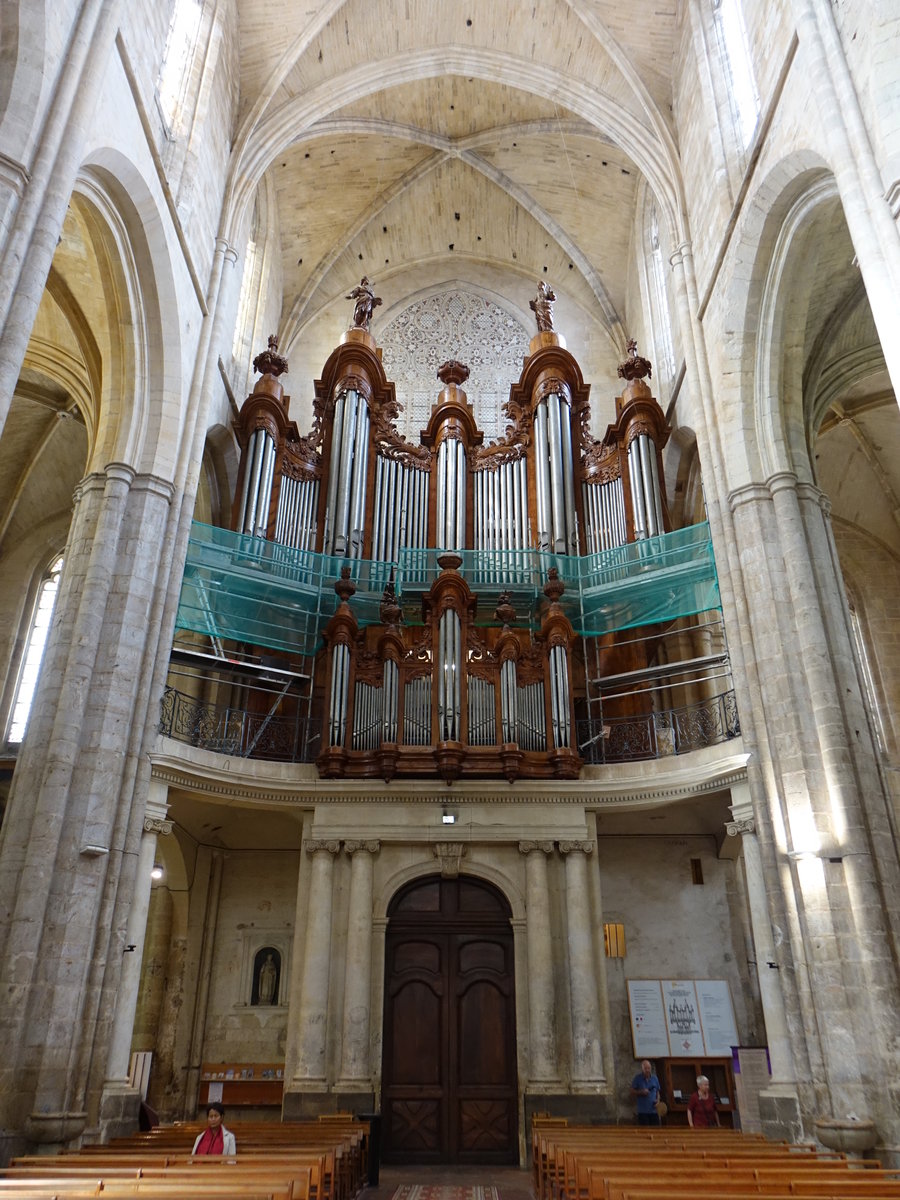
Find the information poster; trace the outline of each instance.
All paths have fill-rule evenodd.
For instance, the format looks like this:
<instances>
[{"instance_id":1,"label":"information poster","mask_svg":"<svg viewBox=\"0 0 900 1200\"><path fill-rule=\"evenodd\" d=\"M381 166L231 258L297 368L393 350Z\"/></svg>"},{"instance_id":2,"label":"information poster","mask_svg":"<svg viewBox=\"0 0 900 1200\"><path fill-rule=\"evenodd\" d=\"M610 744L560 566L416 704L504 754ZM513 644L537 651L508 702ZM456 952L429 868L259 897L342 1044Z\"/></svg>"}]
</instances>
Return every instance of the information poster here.
<instances>
[{"instance_id":1,"label":"information poster","mask_svg":"<svg viewBox=\"0 0 900 1200\"><path fill-rule=\"evenodd\" d=\"M729 986L726 980L626 980L634 1050L636 1058L673 1057L730 1057L738 1039Z\"/></svg>"},{"instance_id":2,"label":"information poster","mask_svg":"<svg viewBox=\"0 0 900 1200\"><path fill-rule=\"evenodd\" d=\"M738 1038L728 983L722 980L696 980L695 985L699 1009L700 1022L707 1055L719 1057L731 1056L733 1047L738 1044Z\"/></svg>"},{"instance_id":3,"label":"information poster","mask_svg":"<svg viewBox=\"0 0 900 1200\"><path fill-rule=\"evenodd\" d=\"M704 1054L705 1050L695 986L693 981L674 981L664 980L662 984L662 989L671 1056L691 1057Z\"/></svg>"},{"instance_id":4,"label":"information poster","mask_svg":"<svg viewBox=\"0 0 900 1200\"><path fill-rule=\"evenodd\" d=\"M221 1103L223 1098L223 1082L209 1082L207 1104L215 1102Z\"/></svg>"},{"instance_id":5,"label":"information poster","mask_svg":"<svg viewBox=\"0 0 900 1200\"><path fill-rule=\"evenodd\" d=\"M661 989L659 980L629 980L627 986L635 1058L665 1057L669 1056L669 1045Z\"/></svg>"}]
</instances>

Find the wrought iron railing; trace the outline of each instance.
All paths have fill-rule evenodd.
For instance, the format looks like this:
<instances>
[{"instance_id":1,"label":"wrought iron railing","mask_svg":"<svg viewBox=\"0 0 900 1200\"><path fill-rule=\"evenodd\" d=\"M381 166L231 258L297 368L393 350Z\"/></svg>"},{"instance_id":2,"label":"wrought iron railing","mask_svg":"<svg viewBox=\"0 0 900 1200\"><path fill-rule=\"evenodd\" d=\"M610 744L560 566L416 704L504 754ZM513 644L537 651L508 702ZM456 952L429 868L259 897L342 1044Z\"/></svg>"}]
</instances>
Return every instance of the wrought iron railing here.
<instances>
[{"instance_id":1,"label":"wrought iron railing","mask_svg":"<svg viewBox=\"0 0 900 1200\"><path fill-rule=\"evenodd\" d=\"M731 690L712 699L687 706L628 717L581 721L577 723L578 751L587 764L600 764L644 760L682 754L733 739L741 735L735 693Z\"/></svg>"},{"instance_id":2,"label":"wrought iron railing","mask_svg":"<svg viewBox=\"0 0 900 1200\"><path fill-rule=\"evenodd\" d=\"M209 704L167 686L161 701L160 733L194 746L232 756L292 762L313 762L321 749L321 720L312 721L298 716L271 715L224 705Z\"/></svg>"},{"instance_id":3,"label":"wrought iron railing","mask_svg":"<svg viewBox=\"0 0 900 1200\"><path fill-rule=\"evenodd\" d=\"M160 733L188 744L227 755L291 762L314 762L321 749L321 721L289 716L270 716L229 706L207 704L167 686L161 702ZM712 699L688 706L629 717L577 722L578 751L588 765L644 760L682 754L737 738L741 732L734 691L729 691Z\"/></svg>"}]
</instances>

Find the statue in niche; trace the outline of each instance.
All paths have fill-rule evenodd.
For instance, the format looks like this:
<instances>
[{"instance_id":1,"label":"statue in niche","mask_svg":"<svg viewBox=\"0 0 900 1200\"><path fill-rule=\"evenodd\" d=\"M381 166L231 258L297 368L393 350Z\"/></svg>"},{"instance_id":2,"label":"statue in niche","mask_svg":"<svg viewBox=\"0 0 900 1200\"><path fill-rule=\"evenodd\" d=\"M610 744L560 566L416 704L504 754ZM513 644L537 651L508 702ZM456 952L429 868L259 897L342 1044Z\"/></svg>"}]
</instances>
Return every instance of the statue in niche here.
<instances>
[{"instance_id":1,"label":"statue in niche","mask_svg":"<svg viewBox=\"0 0 900 1200\"><path fill-rule=\"evenodd\" d=\"M355 300L355 305L353 319L353 327L368 331L374 307L382 305L382 299L375 296L368 277L364 276L361 280L359 286L353 289L346 298Z\"/></svg>"},{"instance_id":2,"label":"statue in niche","mask_svg":"<svg viewBox=\"0 0 900 1200\"><path fill-rule=\"evenodd\" d=\"M263 1006L276 1005L278 997L278 987L281 963L280 953L272 947L264 947L255 955L253 986L250 1004Z\"/></svg>"},{"instance_id":3,"label":"statue in niche","mask_svg":"<svg viewBox=\"0 0 900 1200\"><path fill-rule=\"evenodd\" d=\"M534 312L539 332L548 332L553 330L553 315L552 306L556 300L556 296L551 286L546 281L541 280L538 285L538 293L535 299L530 301L530 308Z\"/></svg>"}]
</instances>

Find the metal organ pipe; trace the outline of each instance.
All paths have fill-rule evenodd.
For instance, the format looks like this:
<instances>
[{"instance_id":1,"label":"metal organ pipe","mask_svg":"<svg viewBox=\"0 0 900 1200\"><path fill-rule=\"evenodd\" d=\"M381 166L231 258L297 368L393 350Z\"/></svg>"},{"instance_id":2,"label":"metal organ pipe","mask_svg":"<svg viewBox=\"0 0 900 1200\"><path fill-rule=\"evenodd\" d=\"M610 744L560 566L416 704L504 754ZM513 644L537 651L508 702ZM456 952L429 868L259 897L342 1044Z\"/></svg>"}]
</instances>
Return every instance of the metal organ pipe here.
<instances>
[{"instance_id":1,"label":"metal organ pipe","mask_svg":"<svg viewBox=\"0 0 900 1200\"><path fill-rule=\"evenodd\" d=\"M334 554L336 504L341 454L341 440L338 435L343 428L343 418L346 394L342 392L336 397L332 429L331 464L326 500L325 523L325 530L323 546L324 554Z\"/></svg>"},{"instance_id":2,"label":"metal organ pipe","mask_svg":"<svg viewBox=\"0 0 900 1200\"><path fill-rule=\"evenodd\" d=\"M460 698L460 623L458 614L452 609L445 609L440 618L439 629L438 668L439 672L438 707L439 736L442 741L459 741L461 707Z\"/></svg>"},{"instance_id":3,"label":"metal organ pipe","mask_svg":"<svg viewBox=\"0 0 900 1200\"><path fill-rule=\"evenodd\" d=\"M440 548L447 548L443 540L446 523L446 504L447 490L446 486L447 466L447 441L443 440L438 448L437 469L436 524L435 539L436 545Z\"/></svg>"},{"instance_id":4,"label":"metal organ pipe","mask_svg":"<svg viewBox=\"0 0 900 1200\"><path fill-rule=\"evenodd\" d=\"M635 440L639 446L642 484L648 536L655 536L661 532L661 525L658 496L654 484L655 449L646 434L640 434Z\"/></svg>"},{"instance_id":5,"label":"metal organ pipe","mask_svg":"<svg viewBox=\"0 0 900 1200\"><path fill-rule=\"evenodd\" d=\"M502 734L504 743L512 743L517 741L518 737L517 693L516 680L516 667L513 659L508 658L501 665L500 677L501 685L501 712Z\"/></svg>"},{"instance_id":6,"label":"metal organ pipe","mask_svg":"<svg viewBox=\"0 0 900 1200\"><path fill-rule=\"evenodd\" d=\"M361 558L363 553L365 526L365 503L369 442L369 418L368 407L361 397L358 401L358 412L354 456L354 465L350 506L349 555L353 558Z\"/></svg>"},{"instance_id":7,"label":"metal organ pipe","mask_svg":"<svg viewBox=\"0 0 900 1200\"><path fill-rule=\"evenodd\" d=\"M381 716L381 741L387 743L395 743L397 739L398 717L398 690L399 670L398 665L393 659L385 659L383 667L382 707Z\"/></svg>"},{"instance_id":8,"label":"metal organ pipe","mask_svg":"<svg viewBox=\"0 0 900 1200\"><path fill-rule=\"evenodd\" d=\"M636 443L638 439L634 439L629 446L627 453L632 496L632 503L635 538L639 540L648 536L639 448Z\"/></svg>"},{"instance_id":9,"label":"metal organ pipe","mask_svg":"<svg viewBox=\"0 0 900 1200\"><path fill-rule=\"evenodd\" d=\"M570 407L564 397L559 397L559 408L562 454L562 472L563 498L567 539L567 549L570 554L577 554L579 549L578 544L575 498Z\"/></svg>"},{"instance_id":10,"label":"metal organ pipe","mask_svg":"<svg viewBox=\"0 0 900 1200\"><path fill-rule=\"evenodd\" d=\"M552 550L565 553L567 546L565 523L565 503L563 493L560 406L559 396L552 392L547 398L549 435L550 473L550 500L552 531Z\"/></svg>"},{"instance_id":11,"label":"metal organ pipe","mask_svg":"<svg viewBox=\"0 0 900 1200\"><path fill-rule=\"evenodd\" d=\"M347 390L342 422L337 491L334 513L334 524L331 554L340 555L348 553L349 520L353 466L353 454L358 412L359 397L355 390Z\"/></svg>"},{"instance_id":12,"label":"metal organ pipe","mask_svg":"<svg viewBox=\"0 0 900 1200\"><path fill-rule=\"evenodd\" d=\"M571 724L569 708L569 689L565 647L557 645L551 649L550 660L551 715L555 748L568 748L571 740Z\"/></svg>"},{"instance_id":13,"label":"metal organ pipe","mask_svg":"<svg viewBox=\"0 0 900 1200\"><path fill-rule=\"evenodd\" d=\"M466 501L467 469L465 449L465 444L461 440L456 443L457 458L455 502L456 521L455 526L456 534L453 549L464 549L466 541Z\"/></svg>"},{"instance_id":14,"label":"metal organ pipe","mask_svg":"<svg viewBox=\"0 0 900 1200\"><path fill-rule=\"evenodd\" d=\"M332 672L329 713L330 717L329 728L330 746L343 746L346 732L346 727L350 656L349 647L343 643L337 643L332 649Z\"/></svg>"},{"instance_id":15,"label":"metal organ pipe","mask_svg":"<svg viewBox=\"0 0 900 1200\"><path fill-rule=\"evenodd\" d=\"M265 431L258 431L264 439L264 445L259 487L256 504L254 533L258 536L267 537L269 512L276 453L274 441Z\"/></svg>"},{"instance_id":16,"label":"metal organ pipe","mask_svg":"<svg viewBox=\"0 0 900 1200\"><path fill-rule=\"evenodd\" d=\"M547 408L544 402L537 406L535 414L535 442L536 488L538 532L538 548L543 551L551 549L550 500L550 478L549 447L547 423Z\"/></svg>"},{"instance_id":17,"label":"metal organ pipe","mask_svg":"<svg viewBox=\"0 0 900 1200\"><path fill-rule=\"evenodd\" d=\"M266 435L265 429L257 429L252 433L248 446L248 470L244 477L250 476L243 493L243 502L239 525L240 533L255 534L255 520Z\"/></svg>"}]
</instances>

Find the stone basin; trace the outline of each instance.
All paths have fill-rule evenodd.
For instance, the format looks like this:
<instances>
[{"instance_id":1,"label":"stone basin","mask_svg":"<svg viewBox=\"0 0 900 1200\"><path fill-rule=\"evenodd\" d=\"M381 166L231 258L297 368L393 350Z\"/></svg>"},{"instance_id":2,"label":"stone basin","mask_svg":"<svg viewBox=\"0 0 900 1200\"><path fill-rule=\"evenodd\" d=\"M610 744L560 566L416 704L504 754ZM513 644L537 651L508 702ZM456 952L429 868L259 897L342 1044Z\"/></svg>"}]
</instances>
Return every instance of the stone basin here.
<instances>
[{"instance_id":1,"label":"stone basin","mask_svg":"<svg viewBox=\"0 0 900 1200\"><path fill-rule=\"evenodd\" d=\"M817 1139L829 1149L846 1153L862 1153L871 1149L876 1145L878 1135L874 1122L869 1119L860 1119L825 1117L815 1118L814 1126Z\"/></svg>"}]
</instances>

